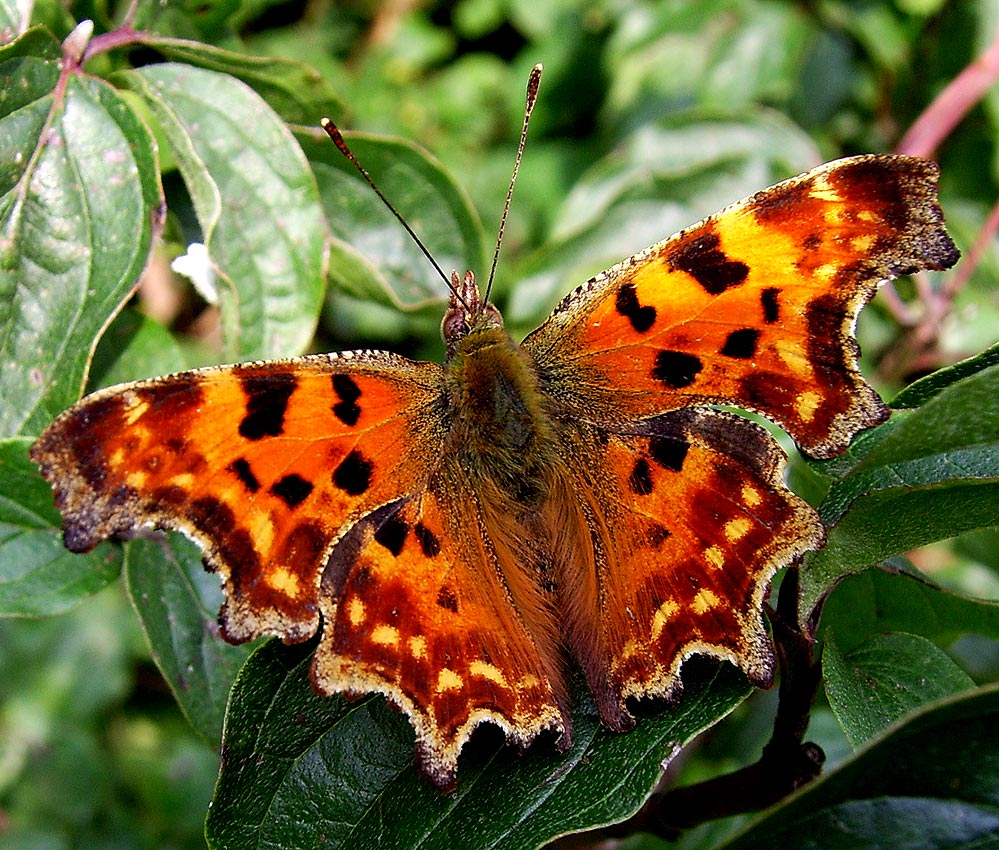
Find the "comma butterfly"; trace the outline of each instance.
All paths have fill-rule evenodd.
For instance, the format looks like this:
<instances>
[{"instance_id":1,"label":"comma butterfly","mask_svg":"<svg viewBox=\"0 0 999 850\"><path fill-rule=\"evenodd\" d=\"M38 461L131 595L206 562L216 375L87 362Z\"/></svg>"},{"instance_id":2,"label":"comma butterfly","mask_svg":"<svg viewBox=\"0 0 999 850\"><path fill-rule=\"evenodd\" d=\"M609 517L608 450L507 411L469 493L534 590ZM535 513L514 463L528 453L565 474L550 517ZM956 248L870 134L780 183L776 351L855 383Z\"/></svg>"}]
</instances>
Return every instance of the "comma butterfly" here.
<instances>
[{"instance_id":1,"label":"comma butterfly","mask_svg":"<svg viewBox=\"0 0 999 850\"><path fill-rule=\"evenodd\" d=\"M737 405L781 424L806 454L823 459L843 451L856 432L886 420L889 411L858 371L854 319L881 282L916 270L949 268L959 255L945 230L936 195L937 165L906 156L860 156L833 162L764 190L596 275L565 298L542 324L517 345L469 272L452 275L453 290L442 328L448 354L443 367L379 351L354 351L196 370L97 391L58 418L31 448L64 516L64 544L75 553L145 525L182 530L203 545L206 566L221 576L226 597L219 618L225 639L239 643L265 634L300 643L321 632L312 667L313 686L323 694L380 692L409 716L425 775L442 788L454 784L459 753L477 724L491 722L522 747L548 729L567 747L571 736L567 667L579 665L606 726L624 731L633 725L628 698L679 696L682 662L696 652L733 662L759 687L771 684L775 659L761 609L773 573L823 542L824 530L815 511L782 483L785 455L762 427L710 405Z\"/></svg>"}]
</instances>

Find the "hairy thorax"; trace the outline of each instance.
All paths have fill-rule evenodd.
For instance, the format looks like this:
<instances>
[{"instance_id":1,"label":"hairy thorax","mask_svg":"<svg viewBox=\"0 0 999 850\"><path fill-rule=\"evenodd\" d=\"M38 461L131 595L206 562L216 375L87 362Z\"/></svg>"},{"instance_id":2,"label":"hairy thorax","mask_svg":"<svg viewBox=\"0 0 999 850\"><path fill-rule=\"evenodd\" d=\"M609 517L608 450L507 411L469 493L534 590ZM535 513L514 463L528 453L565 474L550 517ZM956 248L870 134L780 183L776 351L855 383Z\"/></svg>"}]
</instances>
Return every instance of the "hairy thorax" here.
<instances>
[{"instance_id":1,"label":"hairy thorax","mask_svg":"<svg viewBox=\"0 0 999 850\"><path fill-rule=\"evenodd\" d=\"M462 339L448 365L448 386L453 447L464 471L481 485L492 485L527 508L538 507L545 498L545 483L556 460L553 423L539 390L537 373L527 355L501 326L472 331Z\"/></svg>"}]
</instances>

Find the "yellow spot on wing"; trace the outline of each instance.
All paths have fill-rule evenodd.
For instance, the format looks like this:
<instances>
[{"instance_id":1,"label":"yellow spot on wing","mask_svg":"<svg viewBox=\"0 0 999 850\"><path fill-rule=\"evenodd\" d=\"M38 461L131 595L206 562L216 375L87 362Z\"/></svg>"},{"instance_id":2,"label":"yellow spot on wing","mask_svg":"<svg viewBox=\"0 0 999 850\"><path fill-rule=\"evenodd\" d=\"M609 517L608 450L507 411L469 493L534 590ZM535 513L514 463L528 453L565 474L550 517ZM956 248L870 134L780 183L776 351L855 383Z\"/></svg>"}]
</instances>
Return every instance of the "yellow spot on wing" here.
<instances>
[{"instance_id":1,"label":"yellow spot on wing","mask_svg":"<svg viewBox=\"0 0 999 850\"><path fill-rule=\"evenodd\" d=\"M182 473L172 477L169 482L171 486L175 486L188 491L192 490L196 484L194 475L190 473Z\"/></svg>"},{"instance_id":2,"label":"yellow spot on wing","mask_svg":"<svg viewBox=\"0 0 999 850\"><path fill-rule=\"evenodd\" d=\"M500 669L489 663L479 660L471 661L469 668L471 674L494 682L504 687L508 686L506 678Z\"/></svg>"},{"instance_id":3,"label":"yellow spot on wing","mask_svg":"<svg viewBox=\"0 0 999 850\"><path fill-rule=\"evenodd\" d=\"M653 617L651 635L653 640L658 639L664 629L667 622L679 609L679 604L673 600L667 600L660 605Z\"/></svg>"},{"instance_id":4,"label":"yellow spot on wing","mask_svg":"<svg viewBox=\"0 0 999 850\"><path fill-rule=\"evenodd\" d=\"M702 614L714 607L718 605L720 601L717 595L707 589L702 589L695 597L691 606L696 614Z\"/></svg>"},{"instance_id":5,"label":"yellow spot on wing","mask_svg":"<svg viewBox=\"0 0 999 850\"><path fill-rule=\"evenodd\" d=\"M453 690L460 690L463 686L463 680L459 675L447 667L441 669L438 675L436 693Z\"/></svg>"},{"instance_id":6,"label":"yellow spot on wing","mask_svg":"<svg viewBox=\"0 0 999 850\"><path fill-rule=\"evenodd\" d=\"M751 529L751 521L743 516L729 521L725 525L723 531L726 538L731 541L735 541L740 539Z\"/></svg>"},{"instance_id":7,"label":"yellow spot on wing","mask_svg":"<svg viewBox=\"0 0 999 850\"><path fill-rule=\"evenodd\" d=\"M348 605L348 618L352 626L358 626L365 620L366 614L364 603L356 597L351 599Z\"/></svg>"},{"instance_id":8,"label":"yellow spot on wing","mask_svg":"<svg viewBox=\"0 0 999 850\"><path fill-rule=\"evenodd\" d=\"M279 592L292 599L295 599L299 595L300 585L298 577L283 566L278 565L273 567L265 573L265 581L271 588Z\"/></svg>"},{"instance_id":9,"label":"yellow spot on wing","mask_svg":"<svg viewBox=\"0 0 999 850\"><path fill-rule=\"evenodd\" d=\"M751 485L747 484L743 486L741 493L744 503L750 507L757 507L762 501L762 497L759 491Z\"/></svg>"},{"instance_id":10,"label":"yellow spot on wing","mask_svg":"<svg viewBox=\"0 0 999 850\"><path fill-rule=\"evenodd\" d=\"M130 393L125 397L126 409L125 421L127 425L131 426L147 412L149 405L147 401L139 401L137 396L133 393Z\"/></svg>"},{"instance_id":11,"label":"yellow spot on wing","mask_svg":"<svg viewBox=\"0 0 999 850\"><path fill-rule=\"evenodd\" d=\"M724 555L720 548L716 546L710 546L705 549L704 554L705 560L714 568L721 568L724 564Z\"/></svg>"},{"instance_id":12,"label":"yellow spot on wing","mask_svg":"<svg viewBox=\"0 0 999 850\"><path fill-rule=\"evenodd\" d=\"M426 655L426 639L422 636L417 635L410 637L408 642L410 651L413 657L417 659L423 659Z\"/></svg>"},{"instance_id":13,"label":"yellow spot on wing","mask_svg":"<svg viewBox=\"0 0 999 850\"><path fill-rule=\"evenodd\" d=\"M814 417L816 411L822 399L821 395L814 391L805 391L800 394L796 400L795 407L796 412L803 422L810 422Z\"/></svg>"},{"instance_id":14,"label":"yellow spot on wing","mask_svg":"<svg viewBox=\"0 0 999 850\"><path fill-rule=\"evenodd\" d=\"M371 633L371 640L375 643L392 646L398 645L400 637L399 631L394 627L386 624L382 624L374 628Z\"/></svg>"},{"instance_id":15,"label":"yellow spot on wing","mask_svg":"<svg viewBox=\"0 0 999 850\"><path fill-rule=\"evenodd\" d=\"M126 477L126 484L136 490L140 490L144 489L148 476L144 471L131 471Z\"/></svg>"}]
</instances>

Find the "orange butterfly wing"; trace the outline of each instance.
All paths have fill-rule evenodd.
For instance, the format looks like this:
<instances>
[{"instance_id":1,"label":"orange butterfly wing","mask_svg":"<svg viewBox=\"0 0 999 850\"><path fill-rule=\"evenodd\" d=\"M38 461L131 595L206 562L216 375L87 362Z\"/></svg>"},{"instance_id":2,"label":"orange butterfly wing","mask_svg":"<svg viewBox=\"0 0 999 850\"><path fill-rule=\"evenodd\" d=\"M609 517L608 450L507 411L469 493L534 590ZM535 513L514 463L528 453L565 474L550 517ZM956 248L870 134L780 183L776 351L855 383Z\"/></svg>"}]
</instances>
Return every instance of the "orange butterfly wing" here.
<instances>
[{"instance_id":1,"label":"orange butterfly wing","mask_svg":"<svg viewBox=\"0 0 999 850\"><path fill-rule=\"evenodd\" d=\"M755 686L768 687L774 674L773 650L763 620L762 610L770 579L778 569L822 543L825 534L816 512L783 484L784 454L762 428L735 414L703 409L685 409L638 423L628 431L581 438L591 442L585 463L573 463L574 488L603 520L592 525L596 556L592 571L564 584L564 610L573 614L568 630L603 718L612 728L628 728L632 721L625 702L628 697L677 697L681 689L680 667L694 652L728 660L742 668Z\"/></svg>"},{"instance_id":2,"label":"orange butterfly wing","mask_svg":"<svg viewBox=\"0 0 999 850\"><path fill-rule=\"evenodd\" d=\"M64 541L71 551L87 551L104 538L150 526L181 530L202 544L207 564L222 575L226 600L220 618L226 638L237 642L272 633L292 642L309 638L318 627L320 582L331 547L352 522L380 506L423 488L444 436L439 423L441 368L385 354L362 353L321 356L207 369L101 390L59 417L32 448L32 457L55 487L56 501L64 516Z\"/></svg>"},{"instance_id":3,"label":"orange butterfly wing","mask_svg":"<svg viewBox=\"0 0 999 850\"><path fill-rule=\"evenodd\" d=\"M569 709L558 639L553 629L540 628L531 612L544 603L529 582L517 581L518 565L501 564L493 541L485 532L479 499L457 467L446 461L431 481L429 491L385 510L354 528L336 551L326 575L321 603L325 626L313 669L312 679L320 692L383 693L406 711L416 731L418 756L423 770L440 788L454 786L459 752L478 723L489 720L504 730L508 739L525 747L544 730L553 731L564 749L572 742Z\"/></svg>"},{"instance_id":4,"label":"orange butterfly wing","mask_svg":"<svg viewBox=\"0 0 999 850\"><path fill-rule=\"evenodd\" d=\"M485 532L477 495L444 447L448 427L443 369L378 352L358 352L199 370L98 391L58 418L33 447L32 456L55 487L68 549L85 552L104 538L150 526L182 530L202 544L207 565L221 574L226 598L220 615L225 638L238 643L269 633L290 642L306 640L323 629L311 676L321 693L383 693L409 714L417 735L417 750L424 772L443 788L454 783L459 751L478 723L490 719L523 746L548 729L570 742L568 699L554 630L532 628L530 611L543 604L527 577L511 581L512 563L500 569L494 544Z\"/></svg>"},{"instance_id":5,"label":"orange butterfly wing","mask_svg":"<svg viewBox=\"0 0 999 850\"><path fill-rule=\"evenodd\" d=\"M855 432L884 420L888 410L859 374L853 328L859 311L883 281L921 268L940 269L954 264L958 254L944 229L934 190L939 168L926 160L897 156L863 156L833 162L760 192L600 274L568 296L547 321L523 342L538 362L582 418L608 422L642 418L692 404L726 403L757 412L781 424L806 453L827 458L844 450Z\"/></svg>"}]
</instances>

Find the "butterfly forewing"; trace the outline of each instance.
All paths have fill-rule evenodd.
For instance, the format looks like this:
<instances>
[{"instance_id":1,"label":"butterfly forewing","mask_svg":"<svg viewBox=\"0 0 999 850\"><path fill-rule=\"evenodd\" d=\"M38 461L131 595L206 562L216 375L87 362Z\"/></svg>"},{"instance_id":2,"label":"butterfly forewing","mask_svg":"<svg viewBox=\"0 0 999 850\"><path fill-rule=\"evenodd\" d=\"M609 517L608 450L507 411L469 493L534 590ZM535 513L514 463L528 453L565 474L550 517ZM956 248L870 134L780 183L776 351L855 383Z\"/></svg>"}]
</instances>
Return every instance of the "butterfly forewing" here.
<instances>
[{"instance_id":1,"label":"butterfly forewing","mask_svg":"<svg viewBox=\"0 0 999 850\"><path fill-rule=\"evenodd\" d=\"M223 576L226 598L221 618L226 637L237 642L272 633L293 641L309 638L318 627L320 579L329 550L353 519L424 486L444 436L440 426L441 367L375 353L354 353L204 369L99 391L60 417L33 447L32 456L55 486L56 500L64 515L64 538L69 549L84 552L106 537L152 526L182 530L204 545L206 562Z\"/></svg>"},{"instance_id":2,"label":"butterfly forewing","mask_svg":"<svg viewBox=\"0 0 999 850\"><path fill-rule=\"evenodd\" d=\"M859 374L853 329L858 311L873 295L879 282L922 268L940 269L952 265L958 254L945 231L935 192L937 169L933 163L908 157L865 156L834 162L746 199L605 272L570 294L543 325L523 342L544 365L551 381L575 396L566 400L580 416L600 421L642 418L692 404L721 403L757 411L782 425L805 452L823 458L843 451L854 433L884 420L888 410Z\"/></svg>"}]
</instances>

